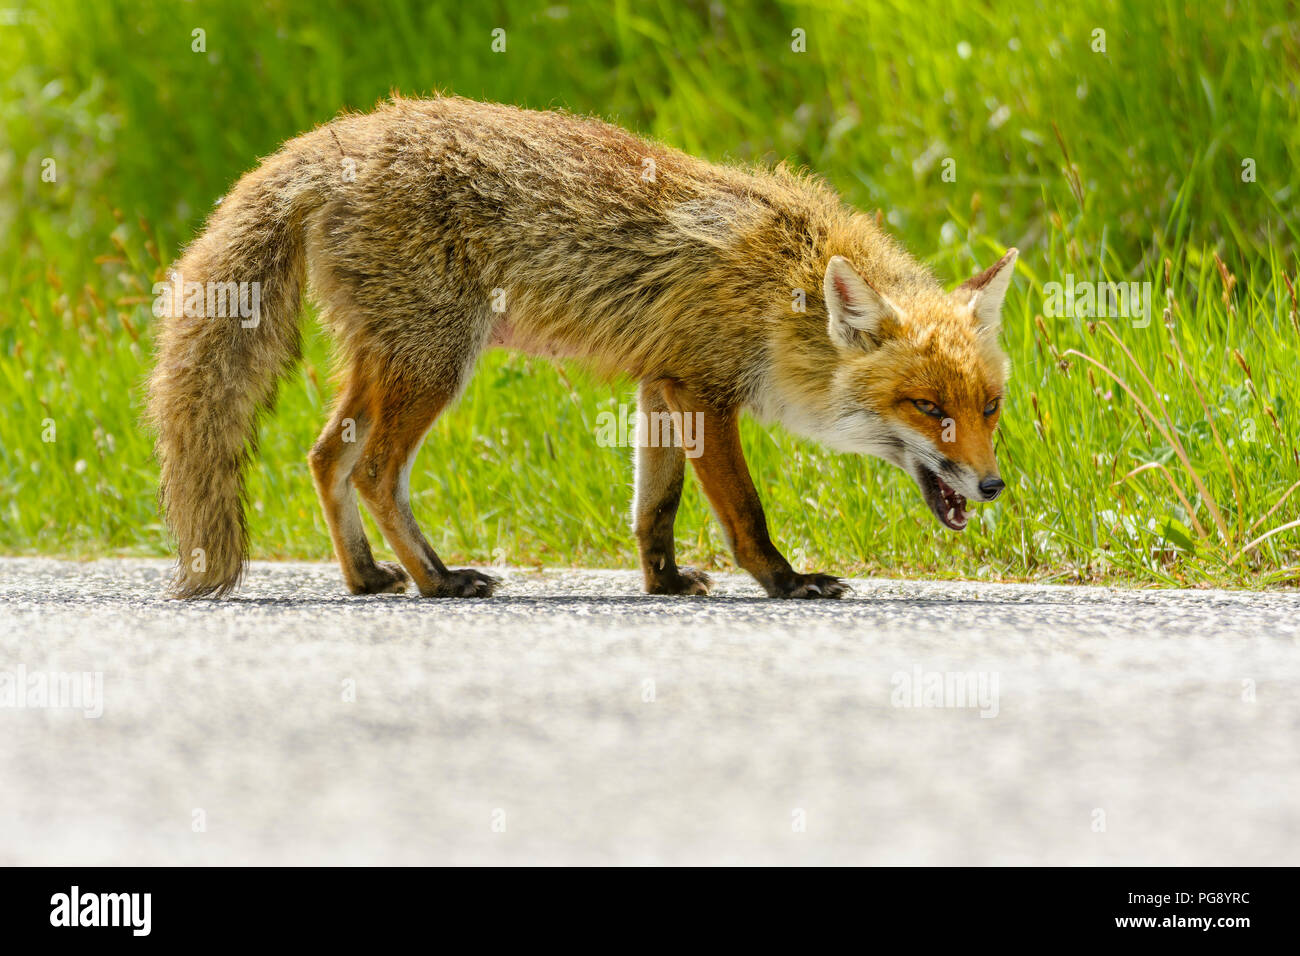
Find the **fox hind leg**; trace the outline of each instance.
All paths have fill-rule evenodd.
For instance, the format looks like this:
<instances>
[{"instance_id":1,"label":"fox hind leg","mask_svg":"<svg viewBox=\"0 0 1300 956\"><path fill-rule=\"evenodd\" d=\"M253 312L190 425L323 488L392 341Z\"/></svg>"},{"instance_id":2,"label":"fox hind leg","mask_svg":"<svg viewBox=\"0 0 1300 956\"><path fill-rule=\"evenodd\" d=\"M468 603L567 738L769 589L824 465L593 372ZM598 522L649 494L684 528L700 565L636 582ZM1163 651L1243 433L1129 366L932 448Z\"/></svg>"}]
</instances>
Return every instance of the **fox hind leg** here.
<instances>
[{"instance_id":1,"label":"fox hind leg","mask_svg":"<svg viewBox=\"0 0 1300 956\"><path fill-rule=\"evenodd\" d=\"M448 570L424 536L415 519L409 502L409 478L415 455L426 432L455 395L456 389L439 388L426 382L383 375L383 386L373 391L370 403L373 419L352 480L391 547L413 579L423 597L488 597L499 582L495 577L470 569Z\"/></svg>"},{"instance_id":2,"label":"fox hind leg","mask_svg":"<svg viewBox=\"0 0 1300 956\"><path fill-rule=\"evenodd\" d=\"M650 594L671 595L700 595L709 593L711 582L706 573L690 567L678 568L675 561L674 525L683 486L685 461L683 449L675 433L661 383L653 381L643 381L638 389L638 430L636 448L636 480L633 507L633 527L637 538L645 591Z\"/></svg>"},{"instance_id":3,"label":"fox hind leg","mask_svg":"<svg viewBox=\"0 0 1300 956\"><path fill-rule=\"evenodd\" d=\"M408 574L397 564L375 561L360 516L352 483L352 475L371 427L370 413L365 404L366 388L360 373L354 368L350 374L328 424L324 428L308 456L310 467L328 525L336 556L341 566L346 585L353 594L398 593L405 591Z\"/></svg>"}]
</instances>

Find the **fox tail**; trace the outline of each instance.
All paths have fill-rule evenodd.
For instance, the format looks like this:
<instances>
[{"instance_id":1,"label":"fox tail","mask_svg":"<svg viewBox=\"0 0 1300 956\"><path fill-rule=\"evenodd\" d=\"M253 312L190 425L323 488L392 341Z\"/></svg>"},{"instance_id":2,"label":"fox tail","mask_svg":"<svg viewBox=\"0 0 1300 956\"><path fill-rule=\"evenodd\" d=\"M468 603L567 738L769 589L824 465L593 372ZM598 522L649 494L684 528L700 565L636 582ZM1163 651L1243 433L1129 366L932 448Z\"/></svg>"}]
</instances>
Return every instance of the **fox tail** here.
<instances>
[{"instance_id":1,"label":"fox tail","mask_svg":"<svg viewBox=\"0 0 1300 956\"><path fill-rule=\"evenodd\" d=\"M156 451L161 470L160 500L178 549L178 563L169 589L175 597L224 596L239 584L247 563L248 537L244 506L244 470L255 453L257 417L273 405L278 381L300 357L300 304L305 281L304 216L319 202L310 182L292 176L289 164L275 157L240 181L212 215L204 231L169 274L166 291L155 287L163 307L156 366L148 386L148 417L157 434Z\"/></svg>"}]
</instances>

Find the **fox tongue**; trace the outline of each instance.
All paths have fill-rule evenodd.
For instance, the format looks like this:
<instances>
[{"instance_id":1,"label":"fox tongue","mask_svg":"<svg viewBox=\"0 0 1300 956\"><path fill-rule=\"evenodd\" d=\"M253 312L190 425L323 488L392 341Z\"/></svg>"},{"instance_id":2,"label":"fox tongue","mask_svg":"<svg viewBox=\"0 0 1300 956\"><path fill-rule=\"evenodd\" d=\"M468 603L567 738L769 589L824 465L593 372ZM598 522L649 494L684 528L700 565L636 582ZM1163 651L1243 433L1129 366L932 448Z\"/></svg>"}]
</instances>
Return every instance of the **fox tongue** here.
<instances>
[{"instance_id":1,"label":"fox tongue","mask_svg":"<svg viewBox=\"0 0 1300 956\"><path fill-rule=\"evenodd\" d=\"M944 501L946 519L951 524L963 528L967 520L965 509L966 499L940 478L935 476Z\"/></svg>"}]
</instances>

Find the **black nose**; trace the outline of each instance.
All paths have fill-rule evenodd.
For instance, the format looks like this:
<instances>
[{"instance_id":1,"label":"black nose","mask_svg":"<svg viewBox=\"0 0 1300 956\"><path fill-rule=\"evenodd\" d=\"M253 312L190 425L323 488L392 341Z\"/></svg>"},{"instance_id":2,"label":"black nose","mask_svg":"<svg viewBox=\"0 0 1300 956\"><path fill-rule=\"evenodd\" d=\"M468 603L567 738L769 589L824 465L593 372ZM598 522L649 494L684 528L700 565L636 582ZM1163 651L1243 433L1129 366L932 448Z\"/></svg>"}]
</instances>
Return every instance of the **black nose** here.
<instances>
[{"instance_id":1,"label":"black nose","mask_svg":"<svg viewBox=\"0 0 1300 956\"><path fill-rule=\"evenodd\" d=\"M986 500L992 500L999 496L1005 487L1005 483L998 477L988 477L980 481L979 488L985 499Z\"/></svg>"}]
</instances>

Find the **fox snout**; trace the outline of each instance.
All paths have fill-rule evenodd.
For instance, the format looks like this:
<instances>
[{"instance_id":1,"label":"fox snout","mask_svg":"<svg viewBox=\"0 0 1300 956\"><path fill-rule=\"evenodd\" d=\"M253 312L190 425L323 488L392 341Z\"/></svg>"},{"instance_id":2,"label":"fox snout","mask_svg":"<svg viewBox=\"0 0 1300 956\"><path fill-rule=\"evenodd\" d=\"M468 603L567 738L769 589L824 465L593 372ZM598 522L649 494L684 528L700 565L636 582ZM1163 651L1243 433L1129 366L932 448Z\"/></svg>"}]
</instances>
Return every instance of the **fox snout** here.
<instances>
[{"instance_id":1,"label":"fox snout","mask_svg":"<svg viewBox=\"0 0 1300 956\"><path fill-rule=\"evenodd\" d=\"M1005 489L1005 484L990 453L987 464L980 466L946 457L910 456L900 463L916 482L925 502L942 525L954 531L963 531L968 521L967 502L989 502L999 497Z\"/></svg>"},{"instance_id":2,"label":"fox snout","mask_svg":"<svg viewBox=\"0 0 1300 956\"><path fill-rule=\"evenodd\" d=\"M985 501L991 501L997 498L1005 488L1005 484L1003 480L995 474L986 477L981 480L978 486L982 494Z\"/></svg>"}]
</instances>

